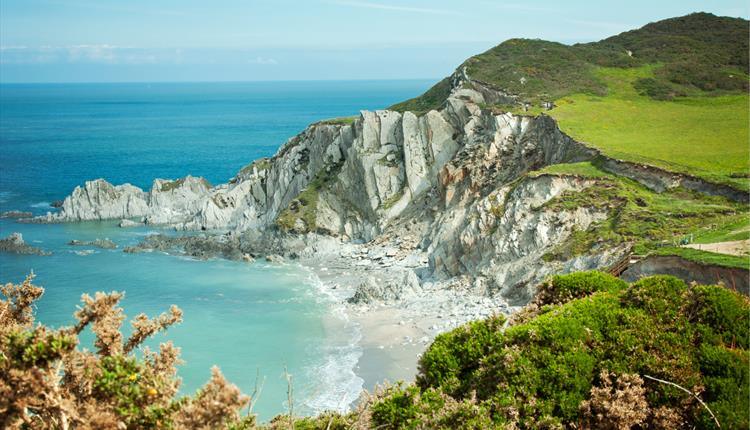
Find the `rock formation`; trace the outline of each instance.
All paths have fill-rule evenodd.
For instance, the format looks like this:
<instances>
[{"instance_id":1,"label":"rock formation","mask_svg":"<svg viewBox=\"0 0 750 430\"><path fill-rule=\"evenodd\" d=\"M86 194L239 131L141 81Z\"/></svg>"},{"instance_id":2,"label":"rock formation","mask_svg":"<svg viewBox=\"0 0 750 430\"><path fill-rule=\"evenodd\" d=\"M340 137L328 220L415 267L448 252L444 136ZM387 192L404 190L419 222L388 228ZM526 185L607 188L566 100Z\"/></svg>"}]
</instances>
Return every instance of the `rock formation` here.
<instances>
[{"instance_id":1,"label":"rock formation","mask_svg":"<svg viewBox=\"0 0 750 430\"><path fill-rule=\"evenodd\" d=\"M20 254L46 256L51 255L51 252L29 245L23 240L22 233L11 233L7 238L0 239L0 252L4 252Z\"/></svg>"},{"instance_id":2,"label":"rock formation","mask_svg":"<svg viewBox=\"0 0 750 430\"><path fill-rule=\"evenodd\" d=\"M508 96L476 83L467 90L465 74L453 76L453 92L442 109L420 115L390 111L365 111L351 124L318 122L285 143L273 157L254 161L227 183L212 187L203 179L189 176L175 181L156 179L148 192L128 184L115 186L99 178L75 189L64 201L60 212L36 220L54 222L120 218L122 227L143 223L168 226L183 230L212 230L231 233L231 239L155 239L143 245L145 249L163 246L193 246L191 254L201 258L216 254L239 260L246 254L256 257L271 254L288 254L290 243L253 248L243 236L280 231L293 236L314 233L357 243L394 243L407 252L414 249L427 254L428 266L420 275L434 280L467 277L482 285L481 289L524 300L534 293L528 289L550 273L608 267L626 251L622 248L608 249L562 262L546 262L540 257L576 230L585 230L608 215L592 207L563 211L545 209L545 203L567 191L580 191L591 185L590 180L569 176L530 176L526 173L551 165L597 159L601 167L632 178L657 191L681 185L703 192L726 195L725 191L696 179L608 158L562 133L553 119L543 114L536 117L494 113L481 107L486 100L495 101ZM370 297L393 298L401 293L365 284L356 300L367 301Z\"/></svg>"}]
</instances>

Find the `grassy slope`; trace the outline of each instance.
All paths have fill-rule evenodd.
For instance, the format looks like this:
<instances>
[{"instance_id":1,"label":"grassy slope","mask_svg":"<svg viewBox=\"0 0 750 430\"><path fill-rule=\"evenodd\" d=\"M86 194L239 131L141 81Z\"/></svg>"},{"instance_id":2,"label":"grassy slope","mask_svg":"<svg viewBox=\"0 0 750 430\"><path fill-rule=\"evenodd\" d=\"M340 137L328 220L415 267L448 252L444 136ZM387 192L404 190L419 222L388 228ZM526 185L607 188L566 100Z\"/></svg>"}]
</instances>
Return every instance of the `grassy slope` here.
<instances>
[{"instance_id":1,"label":"grassy slope","mask_svg":"<svg viewBox=\"0 0 750 430\"><path fill-rule=\"evenodd\" d=\"M559 123L561 129L575 139L601 149L609 156L654 165L669 170L693 174L711 181L730 184L740 188L747 188L748 179L739 177L750 170L749 132L748 95L730 95L715 97L695 97L669 101L658 101L638 94L631 84L637 79L652 75L652 66L631 69L599 68L596 73L610 88L607 96L579 94L566 97L557 102L558 106L549 112Z\"/></svg>"},{"instance_id":2,"label":"grassy slope","mask_svg":"<svg viewBox=\"0 0 750 430\"><path fill-rule=\"evenodd\" d=\"M690 260L733 267L748 268L747 259L701 251L671 247L676 243L692 234L696 239L726 237L730 232L747 225L746 206L718 197L712 197L679 189L658 193L652 191L634 181L604 172L590 162L581 163L553 165L529 174L534 177L542 174L573 175L596 179L596 184L580 192L567 192L547 203L545 207L566 210L589 206L607 210L609 214L608 220L594 225L586 231L575 231L568 239L543 257L548 260L565 260L574 256L593 252L597 247L631 243L638 254L661 253L682 256Z\"/></svg>"}]
</instances>

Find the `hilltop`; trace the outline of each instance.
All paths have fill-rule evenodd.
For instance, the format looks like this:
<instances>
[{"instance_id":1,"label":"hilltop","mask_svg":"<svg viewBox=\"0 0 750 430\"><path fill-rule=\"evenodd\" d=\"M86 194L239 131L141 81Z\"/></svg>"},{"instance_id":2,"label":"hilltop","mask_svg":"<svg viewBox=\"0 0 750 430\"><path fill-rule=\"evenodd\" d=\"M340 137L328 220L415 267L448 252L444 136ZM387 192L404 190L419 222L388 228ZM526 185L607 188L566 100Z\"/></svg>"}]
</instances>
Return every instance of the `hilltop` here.
<instances>
[{"instance_id":1,"label":"hilltop","mask_svg":"<svg viewBox=\"0 0 750 430\"><path fill-rule=\"evenodd\" d=\"M688 173L744 190L749 187L748 122L748 21L743 19L720 17L705 13L695 14L664 20L593 43L569 45L539 40L511 39L462 63L451 77L444 79L421 96L392 106L397 111L424 111L440 108L457 87L493 94L486 106L498 112L507 111L522 114L538 114L543 112L558 120L562 131L612 157L649 164L675 172Z\"/></svg>"}]
</instances>

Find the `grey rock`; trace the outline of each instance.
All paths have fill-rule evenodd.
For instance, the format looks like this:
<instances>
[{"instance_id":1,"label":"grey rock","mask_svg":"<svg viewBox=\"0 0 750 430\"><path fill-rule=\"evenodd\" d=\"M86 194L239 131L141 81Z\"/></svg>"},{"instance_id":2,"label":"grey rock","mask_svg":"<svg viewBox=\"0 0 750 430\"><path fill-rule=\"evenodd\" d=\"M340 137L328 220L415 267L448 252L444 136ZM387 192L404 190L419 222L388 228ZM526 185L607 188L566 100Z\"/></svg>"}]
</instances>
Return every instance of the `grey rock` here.
<instances>
[{"instance_id":1,"label":"grey rock","mask_svg":"<svg viewBox=\"0 0 750 430\"><path fill-rule=\"evenodd\" d=\"M7 211L0 213L0 218L10 218L15 219L26 218L30 218L34 215L30 212L20 211L13 210L11 211Z\"/></svg>"},{"instance_id":2,"label":"grey rock","mask_svg":"<svg viewBox=\"0 0 750 430\"><path fill-rule=\"evenodd\" d=\"M138 222L128 219L123 219L119 222L118 226L122 228L136 227L144 225L144 223L142 222Z\"/></svg>"},{"instance_id":3,"label":"grey rock","mask_svg":"<svg viewBox=\"0 0 750 430\"><path fill-rule=\"evenodd\" d=\"M21 233L16 232L3 239L0 239L0 252L14 253L17 254L34 255L47 256L52 254L52 253L30 245L25 242Z\"/></svg>"},{"instance_id":4,"label":"grey rock","mask_svg":"<svg viewBox=\"0 0 750 430\"><path fill-rule=\"evenodd\" d=\"M105 238L106 239L96 239L92 241L71 240L68 244L72 246L92 246L104 249L116 249L117 245L109 239Z\"/></svg>"},{"instance_id":5,"label":"grey rock","mask_svg":"<svg viewBox=\"0 0 750 430\"><path fill-rule=\"evenodd\" d=\"M270 254L265 257L265 260L272 263L282 263L285 261L283 257L279 255L275 254Z\"/></svg>"}]
</instances>

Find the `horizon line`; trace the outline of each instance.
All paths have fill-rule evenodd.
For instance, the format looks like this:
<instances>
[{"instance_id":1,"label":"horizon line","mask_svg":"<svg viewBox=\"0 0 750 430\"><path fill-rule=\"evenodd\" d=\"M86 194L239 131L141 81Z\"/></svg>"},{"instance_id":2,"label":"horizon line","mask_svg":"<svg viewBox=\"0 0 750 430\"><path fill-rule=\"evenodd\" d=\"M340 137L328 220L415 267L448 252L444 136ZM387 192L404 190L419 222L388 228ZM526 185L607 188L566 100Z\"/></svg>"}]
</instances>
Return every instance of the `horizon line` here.
<instances>
[{"instance_id":1,"label":"horizon line","mask_svg":"<svg viewBox=\"0 0 750 430\"><path fill-rule=\"evenodd\" d=\"M125 81L16 81L6 82L0 81L0 85L56 85L77 84L81 85L92 84L162 84L199 83L254 83L299 82L351 82L380 81L384 82L391 81L417 81L438 80L443 78L437 77L421 77L419 78L364 78L360 79L356 78L332 79L270 79L248 80L177 80L173 81L163 80Z\"/></svg>"}]
</instances>

